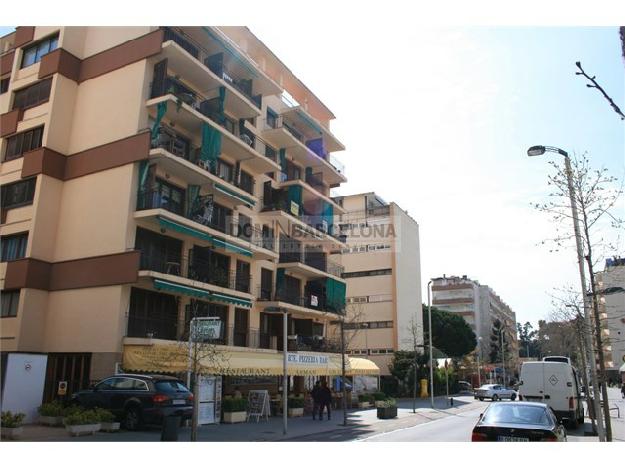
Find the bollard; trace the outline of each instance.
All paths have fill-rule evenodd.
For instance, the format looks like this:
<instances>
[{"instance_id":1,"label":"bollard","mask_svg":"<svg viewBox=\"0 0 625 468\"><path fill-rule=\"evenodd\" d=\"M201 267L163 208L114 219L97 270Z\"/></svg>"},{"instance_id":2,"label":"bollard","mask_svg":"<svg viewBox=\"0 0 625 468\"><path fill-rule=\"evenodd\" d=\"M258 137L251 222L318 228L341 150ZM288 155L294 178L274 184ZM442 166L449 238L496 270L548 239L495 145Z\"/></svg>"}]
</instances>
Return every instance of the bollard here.
<instances>
[{"instance_id":1,"label":"bollard","mask_svg":"<svg viewBox=\"0 0 625 468\"><path fill-rule=\"evenodd\" d=\"M161 435L161 441L178 441L178 432L181 422L181 416L170 415L163 418L162 430Z\"/></svg>"},{"instance_id":2,"label":"bollard","mask_svg":"<svg viewBox=\"0 0 625 468\"><path fill-rule=\"evenodd\" d=\"M452 396L450 399L450 406L453 407L454 405L454 400Z\"/></svg>"}]
</instances>

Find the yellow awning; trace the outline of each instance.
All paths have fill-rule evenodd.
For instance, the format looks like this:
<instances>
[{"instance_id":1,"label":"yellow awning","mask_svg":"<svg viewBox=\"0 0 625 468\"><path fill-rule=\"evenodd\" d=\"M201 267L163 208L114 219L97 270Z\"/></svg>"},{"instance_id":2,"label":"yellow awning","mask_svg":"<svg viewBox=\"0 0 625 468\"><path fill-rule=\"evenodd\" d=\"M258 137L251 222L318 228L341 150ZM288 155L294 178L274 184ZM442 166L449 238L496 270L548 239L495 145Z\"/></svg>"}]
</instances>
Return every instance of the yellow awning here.
<instances>
[{"instance_id":1,"label":"yellow awning","mask_svg":"<svg viewBox=\"0 0 625 468\"><path fill-rule=\"evenodd\" d=\"M217 375L242 376L278 376L283 374L283 354L279 352L239 351L217 348L217 351L198 351L198 359L203 373ZM185 343L180 344L124 345L123 360L123 368L130 371L179 373L188 371L188 350ZM341 354L305 352L289 352L288 357L288 374L295 376L334 376L341 375ZM374 363L366 359L346 357L346 375L379 375L379 369Z\"/></svg>"}]
</instances>

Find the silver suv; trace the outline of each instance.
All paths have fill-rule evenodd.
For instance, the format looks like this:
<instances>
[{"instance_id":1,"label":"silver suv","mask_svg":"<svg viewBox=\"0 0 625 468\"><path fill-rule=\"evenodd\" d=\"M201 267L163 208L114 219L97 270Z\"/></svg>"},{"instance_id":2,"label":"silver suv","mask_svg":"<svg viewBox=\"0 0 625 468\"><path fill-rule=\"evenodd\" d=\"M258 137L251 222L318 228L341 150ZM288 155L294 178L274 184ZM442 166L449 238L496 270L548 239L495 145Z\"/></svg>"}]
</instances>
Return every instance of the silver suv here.
<instances>
[{"instance_id":1,"label":"silver suv","mask_svg":"<svg viewBox=\"0 0 625 468\"><path fill-rule=\"evenodd\" d=\"M512 401L516 400L517 394L513 389L504 388L504 386L496 384L487 384L483 385L475 391L475 398L481 401L485 399L490 399L494 401L500 400L506 398Z\"/></svg>"}]
</instances>

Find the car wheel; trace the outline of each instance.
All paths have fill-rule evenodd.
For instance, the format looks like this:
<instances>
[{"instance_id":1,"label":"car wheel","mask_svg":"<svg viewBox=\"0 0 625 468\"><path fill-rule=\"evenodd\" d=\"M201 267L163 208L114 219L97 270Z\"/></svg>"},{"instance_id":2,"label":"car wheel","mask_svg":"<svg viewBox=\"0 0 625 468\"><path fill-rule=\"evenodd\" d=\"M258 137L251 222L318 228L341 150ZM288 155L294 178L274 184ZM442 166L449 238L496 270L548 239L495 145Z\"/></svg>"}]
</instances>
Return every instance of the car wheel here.
<instances>
[{"instance_id":1,"label":"car wheel","mask_svg":"<svg viewBox=\"0 0 625 468\"><path fill-rule=\"evenodd\" d=\"M484 401L484 398L483 397L479 397L479 401Z\"/></svg>"},{"instance_id":2,"label":"car wheel","mask_svg":"<svg viewBox=\"0 0 625 468\"><path fill-rule=\"evenodd\" d=\"M134 431L140 428L142 424L140 410L136 407L132 406L127 408L124 414L124 418L123 422L126 429L130 431Z\"/></svg>"},{"instance_id":3,"label":"car wheel","mask_svg":"<svg viewBox=\"0 0 625 468\"><path fill-rule=\"evenodd\" d=\"M512 393L514 394L511 394L510 399L511 401L515 401L516 399L516 394Z\"/></svg>"},{"instance_id":4,"label":"car wheel","mask_svg":"<svg viewBox=\"0 0 625 468\"><path fill-rule=\"evenodd\" d=\"M492 400L493 402L498 400L498 398L499 400L498 395L496 395L496 394L492 396Z\"/></svg>"}]
</instances>

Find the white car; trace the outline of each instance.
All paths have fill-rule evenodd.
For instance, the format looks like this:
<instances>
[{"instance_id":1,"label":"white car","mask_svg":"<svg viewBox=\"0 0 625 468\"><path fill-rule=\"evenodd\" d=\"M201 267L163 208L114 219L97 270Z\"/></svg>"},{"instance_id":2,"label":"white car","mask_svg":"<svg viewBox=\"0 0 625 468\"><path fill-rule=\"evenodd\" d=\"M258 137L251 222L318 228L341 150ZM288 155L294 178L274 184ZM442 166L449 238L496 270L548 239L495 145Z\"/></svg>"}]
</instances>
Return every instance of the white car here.
<instances>
[{"instance_id":1,"label":"white car","mask_svg":"<svg viewBox=\"0 0 625 468\"><path fill-rule=\"evenodd\" d=\"M487 384L483 385L475 391L475 398L481 401L485 399L490 399L493 401L501 400L505 398L514 401L517 396L516 392L512 389L505 388L504 386L496 384Z\"/></svg>"}]
</instances>

